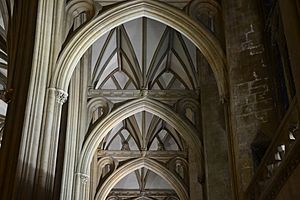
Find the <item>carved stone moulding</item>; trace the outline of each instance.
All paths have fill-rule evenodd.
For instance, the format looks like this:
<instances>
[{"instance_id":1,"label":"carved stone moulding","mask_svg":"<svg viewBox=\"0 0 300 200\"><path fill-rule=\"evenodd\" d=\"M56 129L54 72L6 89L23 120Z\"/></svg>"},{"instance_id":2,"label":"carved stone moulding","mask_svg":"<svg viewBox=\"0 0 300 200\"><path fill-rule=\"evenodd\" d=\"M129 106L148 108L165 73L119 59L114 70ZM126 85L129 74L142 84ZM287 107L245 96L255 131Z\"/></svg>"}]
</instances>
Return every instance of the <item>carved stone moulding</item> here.
<instances>
[{"instance_id":1,"label":"carved stone moulding","mask_svg":"<svg viewBox=\"0 0 300 200\"><path fill-rule=\"evenodd\" d=\"M180 9L182 9L192 0L160 0L160 1L168 4L172 6L176 7ZM111 5L115 4L126 1L124 0L95 0L95 2L102 6L102 7Z\"/></svg>"}]
</instances>

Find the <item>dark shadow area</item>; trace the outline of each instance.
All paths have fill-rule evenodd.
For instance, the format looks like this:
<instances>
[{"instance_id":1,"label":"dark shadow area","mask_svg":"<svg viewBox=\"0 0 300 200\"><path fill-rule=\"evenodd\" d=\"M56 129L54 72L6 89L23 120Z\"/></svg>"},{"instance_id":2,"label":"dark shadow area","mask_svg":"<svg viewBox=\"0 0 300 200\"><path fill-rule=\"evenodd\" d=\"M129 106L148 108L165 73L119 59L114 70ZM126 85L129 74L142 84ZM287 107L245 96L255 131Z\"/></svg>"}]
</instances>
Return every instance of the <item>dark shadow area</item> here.
<instances>
[{"instance_id":1,"label":"dark shadow area","mask_svg":"<svg viewBox=\"0 0 300 200\"><path fill-rule=\"evenodd\" d=\"M257 171L256 170L260 164L266 152L271 141L270 141L269 137L264 134L265 133L259 132L256 136L251 145L251 150L252 154L253 162L254 171Z\"/></svg>"}]
</instances>

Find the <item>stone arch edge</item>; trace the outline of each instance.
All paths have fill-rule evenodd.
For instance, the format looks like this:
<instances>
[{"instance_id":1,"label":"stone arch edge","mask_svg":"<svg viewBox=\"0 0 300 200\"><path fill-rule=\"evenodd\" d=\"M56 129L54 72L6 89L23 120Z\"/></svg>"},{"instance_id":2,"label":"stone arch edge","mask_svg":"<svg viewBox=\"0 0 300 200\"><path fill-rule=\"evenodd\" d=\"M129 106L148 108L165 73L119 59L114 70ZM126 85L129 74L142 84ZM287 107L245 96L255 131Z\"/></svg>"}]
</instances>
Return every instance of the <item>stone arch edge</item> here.
<instances>
[{"instance_id":1,"label":"stone arch edge","mask_svg":"<svg viewBox=\"0 0 300 200\"><path fill-rule=\"evenodd\" d=\"M67 44L58 59L56 69L50 83L50 87L67 91L70 80L74 70L81 57L94 42L107 32L117 26L140 17L147 17L161 22L179 31L195 44L205 57L210 65L215 76L217 82L219 94L221 98L227 98L228 94L227 83L228 85L227 77L226 58L220 43L216 37L203 26L200 25L195 22L185 14L177 9L163 3L151 0L135 0L133 1L125 2L101 14L93 19L82 28L78 32Z\"/></svg>"},{"instance_id":2,"label":"stone arch edge","mask_svg":"<svg viewBox=\"0 0 300 200\"><path fill-rule=\"evenodd\" d=\"M154 172L161 177L170 184L175 191L181 200L188 200L189 198L187 191L183 184L179 182L179 180L166 168L157 162L151 159L147 158L138 158L138 159L131 161L127 163L121 167L110 176L104 183L100 189L96 196L96 199L103 200L105 200L107 197L112 188L123 178L127 175L136 170L142 167L144 167Z\"/></svg>"}]
</instances>

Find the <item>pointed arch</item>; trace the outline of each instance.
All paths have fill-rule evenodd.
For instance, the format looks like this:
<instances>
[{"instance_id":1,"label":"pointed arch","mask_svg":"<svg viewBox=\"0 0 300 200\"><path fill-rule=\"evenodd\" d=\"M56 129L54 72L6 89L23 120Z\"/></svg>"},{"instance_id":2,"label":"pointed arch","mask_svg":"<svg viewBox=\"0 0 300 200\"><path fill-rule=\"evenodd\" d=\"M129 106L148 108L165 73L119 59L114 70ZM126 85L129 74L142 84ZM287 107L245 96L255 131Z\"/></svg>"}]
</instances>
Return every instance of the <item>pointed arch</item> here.
<instances>
[{"instance_id":1,"label":"pointed arch","mask_svg":"<svg viewBox=\"0 0 300 200\"><path fill-rule=\"evenodd\" d=\"M198 157L199 162L203 161L202 144L197 134L197 130L193 127L187 122L183 120L180 116L165 105L155 100L145 97L140 99L134 100L118 108L111 113L100 122L94 126L84 144L82 150L77 168L77 174L88 174L90 165L95 151L103 139L115 125L119 123L125 119L133 115L142 111L146 111L155 115L156 115L168 123L177 130L182 137L186 139L187 144L191 147Z\"/></svg>"},{"instance_id":2,"label":"pointed arch","mask_svg":"<svg viewBox=\"0 0 300 200\"><path fill-rule=\"evenodd\" d=\"M152 171L161 177L174 189L178 196L180 200L188 200L189 198L188 194L183 184L166 168L157 162L151 159L142 157L144 158L139 158L129 162L125 164L114 172L103 184L96 196L96 199L103 200L105 200L109 193L118 182L122 180L125 176L143 167L144 167Z\"/></svg>"},{"instance_id":3,"label":"pointed arch","mask_svg":"<svg viewBox=\"0 0 300 200\"><path fill-rule=\"evenodd\" d=\"M148 0L133 0L121 4L99 15L84 26L68 43L62 52L58 60L56 70L51 80L51 88L55 88L67 91L70 80L74 70L81 57L92 44L103 35L115 27L137 18L144 17L150 18L161 22L175 29L180 32L193 42L203 54L212 68L217 81L219 93L221 97L227 97L226 62L225 55L217 38L204 27L196 23L185 14L177 9L158 1Z\"/></svg>"}]
</instances>

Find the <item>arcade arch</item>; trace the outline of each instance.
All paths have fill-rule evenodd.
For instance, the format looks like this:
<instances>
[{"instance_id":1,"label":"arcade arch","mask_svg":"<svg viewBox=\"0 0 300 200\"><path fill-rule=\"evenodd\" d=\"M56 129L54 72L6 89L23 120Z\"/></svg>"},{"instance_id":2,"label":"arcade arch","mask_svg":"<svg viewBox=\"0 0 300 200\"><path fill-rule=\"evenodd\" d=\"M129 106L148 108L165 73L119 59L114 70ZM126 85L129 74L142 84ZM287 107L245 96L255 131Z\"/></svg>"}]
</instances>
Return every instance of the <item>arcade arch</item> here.
<instances>
[{"instance_id":1,"label":"arcade arch","mask_svg":"<svg viewBox=\"0 0 300 200\"><path fill-rule=\"evenodd\" d=\"M59 122L61 110L61 106L65 101L68 95L66 92L74 70L78 62L82 56L94 42L107 32L124 23L141 17L145 17L159 21L179 31L195 44L203 54L211 66L217 81L219 94L223 99L227 95L227 91L226 87L227 83L226 78L225 57L220 44L214 36L202 26L197 24L183 14L178 12L169 6L158 2L145 0L137 0L123 3L93 19L84 26L78 32L67 44L59 57L55 74L51 80L51 85L49 89L49 104L50 110L57 110L57 112L48 113L48 119L50 123L47 128L55 127L48 131L56 131L59 126ZM188 120L184 120L166 106L159 102L150 98L147 90L141 90L139 98L123 105L107 115L107 116L94 125L84 143L80 156L76 162L74 158L65 157L64 178L72 187L72 172L66 173L66 165L73 162L76 166L75 175L75 183L73 190L76 199L86 198L89 192L89 187L88 183L90 164L97 147L107 132L114 126L116 121L119 121L139 111L146 111L157 115L164 120L178 128L178 130L191 146L191 148L196 150L199 157L199 162L203 160L202 144L197 134L197 130L192 126ZM72 150L72 145L66 142L66 155ZM72 141L74 136L68 133L66 141ZM96 103L92 105L103 105L103 102L99 101ZM62 100L55 101L54 95ZM197 166L202 170L202 162Z\"/></svg>"}]
</instances>

